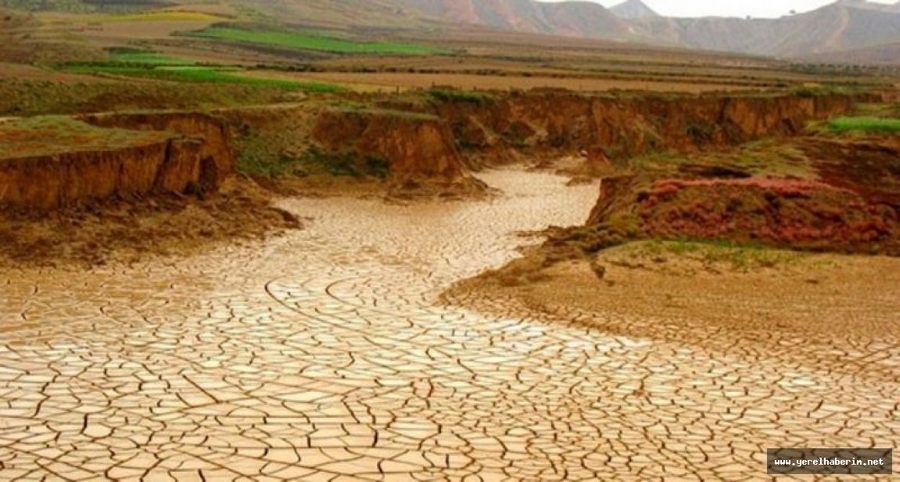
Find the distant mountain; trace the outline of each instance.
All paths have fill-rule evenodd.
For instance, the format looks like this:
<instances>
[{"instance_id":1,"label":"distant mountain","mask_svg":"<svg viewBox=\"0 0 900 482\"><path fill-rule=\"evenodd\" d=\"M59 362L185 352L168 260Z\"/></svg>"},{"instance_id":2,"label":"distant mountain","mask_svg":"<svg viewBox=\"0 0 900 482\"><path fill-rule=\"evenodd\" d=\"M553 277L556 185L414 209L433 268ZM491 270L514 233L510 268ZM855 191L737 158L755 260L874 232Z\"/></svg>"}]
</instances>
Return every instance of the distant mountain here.
<instances>
[{"instance_id":1,"label":"distant mountain","mask_svg":"<svg viewBox=\"0 0 900 482\"><path fill-rule=\"evenodd\" d=\"M534 33L542 33L597 38L614 38L627 35L630 28L625 22L597 3L586 1L571 1L556 3L547 3L530 0L390 0L395 4L402 6L407 11L415 12L445 21L477 25Z\"/></svg>"},{"instance_id":2,"label":"distant mountain","mask_svg":"<svg viewBox=\"0 0 900 482\"><path fill-rule=\"evenodd\" d=\"M608 10L621 19L633 19L656 18L661 16L649 7L641 0L627 0L627 1L612 7Z\"/></svg>"},{"instance_id":3,"label":"distant mountain","mask_svg":"<svg viewBox=\"0 0 900 482\"><path fill-rule=\"evenodd\" d=\"M774 19L748 19L715 17L693 18L669 18L660 16L640 0L629 0L609 10L593 2L576 1L547 3L530 0L384 0L400 6L405 10L447 22L471 24L518 31L625 41L640 41L652 44L795 58L830 52L843 52L900 42L900 4L871 3L864 0L841 0L811 12Z\"/></svg>"},{"instance_id":4,"label":"distant mountain","mask_svg":"<svg viewBox=\"0 0 900 482\"><path fill-rule=\"evenodd\" d=\"M672 19L668 18L644 19L633 23L634 27L645 40L654 43L662 42L689 47L785 57L801 57L825 52L842 51L892 43L900 41L900 14L887 10L894 5L874 4L859 0L844 0L810 12L773 19L746 19L710 17L691 19Z\"/></svg>"},{"instance_id":5,"label":"distant mountain","mask_svg":"<svg viewBox=\"0 0 900 482\"><path fill-rule=\"evenodd\" d=\"M235 3L263 16L265 22L281 23L289 27L355 29L359 32L460 30L460 26L595 39L619 42L641 42L646 44L801 59L827 59L832 52L851 61L855 52L860 61L870 58L900 66L900 58L890 58L900 41L900 2L892 4L876 3L863 0L840 0L813 11L774 19L752 19L713 17L693 18L671 18L660 16L640 0L630 0L608 9L593 1L548 2L533 0L204 0L210 2ZM166 4L190 5L200 3L195 0L0 0L0 7L35 10L89 11L114 5L118 8Z\"/></svg>"},{"instance_id":6,"label":"distant mountain","mask_svg":"<svg viewBox=\"0 0 900 482\"><path fill-rule=\"evenodd\" d=\"M900 42L887 44L844 51L829 52L805 56L804 59L809 61L833 64L858 64L863 63L873 65L897 65L900 60Z\"/></svg>"}]
</instances>

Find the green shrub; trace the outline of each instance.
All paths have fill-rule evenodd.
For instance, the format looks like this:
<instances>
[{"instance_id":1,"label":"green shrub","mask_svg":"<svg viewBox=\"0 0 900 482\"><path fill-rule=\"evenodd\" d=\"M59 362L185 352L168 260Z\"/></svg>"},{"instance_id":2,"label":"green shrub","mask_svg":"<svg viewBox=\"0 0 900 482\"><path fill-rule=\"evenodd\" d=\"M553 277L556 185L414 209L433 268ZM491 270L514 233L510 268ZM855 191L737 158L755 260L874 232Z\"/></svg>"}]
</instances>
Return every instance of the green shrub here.
<instances>
[{"instance_id":1,"label":"green shrub","mask_svg":"<svg viewBox=\"0 0 900 482\"><path fill-rule=\"evenodd\" d=\"M475 104L479 105L486 104L494 99L490 94L485 93L450 89L432 89L428 91L428 96L433 100L441 102L458 102Z\"/></svg>"},{"instance_id":2,"label":"green shrub","mask_svg":"<svg viewBox=\"0 0 900 482\"><path fill-rule=\"evenodd\" d=\"M900 118L859 117L843 117L832 120L829 125L832 131L840 133L852 132L875 133L896 133L900 132Z\"/></svg>"},{"instance_id":3,"label":"green shrub","mask_svg":"<svg viewBox=\"0 0 900 482\"><path fill-rule=\"evenodd\" d=\"M350 151L328 151L312 146L299 156L290 156L278 150L270 139L256 136L248 138L242 141L237 169L242 173L255 176L274 178L293 176L323 175L341 177L373 177L381 179L387 178L389 174L389 164L387 160L378 156L364 155Z\"/></svg>"}]
</instances>

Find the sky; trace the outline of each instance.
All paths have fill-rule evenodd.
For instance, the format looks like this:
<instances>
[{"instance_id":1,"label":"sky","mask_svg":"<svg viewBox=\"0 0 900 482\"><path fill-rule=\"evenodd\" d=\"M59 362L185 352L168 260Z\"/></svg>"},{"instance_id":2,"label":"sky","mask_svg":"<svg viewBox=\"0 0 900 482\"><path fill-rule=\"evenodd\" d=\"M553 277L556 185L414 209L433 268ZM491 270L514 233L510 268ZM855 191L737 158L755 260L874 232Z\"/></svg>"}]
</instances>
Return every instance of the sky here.
<instances>
[{"instance_id":1,"label":"sky","mask_svg":"<svg viewBox=\"0 0 900 482\"><path fill-rule=\"evenodd\" d=\"M705 16L731 16L744 17L748 15L755 17L777 17L788 14L792 10L803 12L812 10L832 2L835 0L643 0L646 4L659 13L666 16L692 17ZM625 0L593 0L608 7L620 3ZM880 3L894 3L898 0L874 0Z\"/></svg>"}]
</instances>

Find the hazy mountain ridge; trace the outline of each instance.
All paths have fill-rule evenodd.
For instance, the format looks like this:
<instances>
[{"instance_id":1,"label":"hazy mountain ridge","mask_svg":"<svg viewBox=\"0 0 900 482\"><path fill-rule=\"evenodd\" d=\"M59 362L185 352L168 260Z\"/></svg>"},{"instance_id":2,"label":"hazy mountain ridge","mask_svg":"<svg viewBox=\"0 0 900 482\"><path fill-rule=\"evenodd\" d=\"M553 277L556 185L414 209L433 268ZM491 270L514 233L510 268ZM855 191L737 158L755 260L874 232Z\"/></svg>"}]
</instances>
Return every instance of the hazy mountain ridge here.
<instances>
[{"instance_id":1,"label":"hazy mountain ridge","mask_svg":"<svg viewBox=\"0 0 900 482\"><path fill-rule=\"evenodd\" d=\"M624 2L608 9L619 18L628 19L657 18L661 16L648 6L641 0L627 0Z\"/></svg>"},{"instance_id":2,"label":"hazy mountain ridge","mask_svg":"<svg viewBox=\"0 0 900 482\"><path fill-rule=\"evenodd\" d=\"M892 43L900 41L900 15L889 10L861 1L845 1L832 4L810 12L773 19L700 18L694 19L666 19L646 20L638 23L642 36L651 40L660 40L691 47L787 57L802 57L807 55L841 51Z\"/></svg>"},{"instance_id":3,"label":"hazy mountain ridge","mask_svg":"<svg viewBox=\"0 0 900 482\"><path fill-rule=\"evenodd\" d=\"M389 0L406 10L449 22L472 24L512 30L625 41L641 40L646 43L794 58L889 45L900 41L900 4L880 4L857 0L842 0L810 12L773 19L750 19L715 17L691 18L669 18L660 16L640 0L630 0L608 9L596 3L580 1L546 3L533 0Z\"/></svg>"},{"instance_id":4,"label":"hazy mountain ridge","mask_svg":"<svg viewBox=\"0 0 900 482\"><path fill-rule=\"evenodd\" d=\"M394 0L407 8L448 21L525 31L616 40L639 40L647 43L765 55L800 58L824 53L876 47L900 42L900 4L869 3L864 0L842 0L810 12L773 19L750 19L715 17L691 18L669 18L660 16L640 0L630 0L609 9L593 3L583 2L544 3L531 0L487 0L479 3L474 0Z\"/></svg>"},{"instance_id":5,"label":"hazy mountain ridge","mask_svg":"<svg viewBox=\"0 0 900 482\"><path fill-rule=\"evenodd\" d=\"M535 33L547 33L563 35L602 38L610 38L629 34L629 26L605 8L596 3L585 1L578 1L555 3L547 3L530 0L391 0L405 10L431 16L444 21L477 25Z\"/></svg>"},{"instance_id":6,"label":"hazy mountain ridge","mask_svg":"<svg viewBox=\"0 0 900 482\"><path fill-rule=\"evenodd\" d=\"M900 64L900 58L890 59L891 46L900 43L900 2L893 4L870 3L864 0L841 0L813 11L774 19L750 19L715 17L691 18L671 18L658 15L641 0L629 0L608 9L591 1L544 2L535 0L215 0L248 6L283 24L298 27L322 27L428 31L435 28L448 30L460 25L483 27L493 29L618 41L637 41L649 44L790 58L825 60L831 52L850 62L854 59L846 53L853 51L876 52L880 62ZM108 5L173 4L192 5L188 0L122 0L107 2L95 0L0 0L0 6L31 9L76 10L83 8L104 8Z\"/></svg>"}]
</instances>

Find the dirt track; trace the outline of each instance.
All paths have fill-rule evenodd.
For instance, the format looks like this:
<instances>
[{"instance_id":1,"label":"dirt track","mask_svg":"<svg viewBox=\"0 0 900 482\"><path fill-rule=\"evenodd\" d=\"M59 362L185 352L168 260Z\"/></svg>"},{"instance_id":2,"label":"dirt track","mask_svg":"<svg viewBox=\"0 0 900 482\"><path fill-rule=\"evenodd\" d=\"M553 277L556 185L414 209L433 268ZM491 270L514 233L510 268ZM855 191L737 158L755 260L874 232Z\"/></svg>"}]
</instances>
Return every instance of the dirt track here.
<instances>
[{"instance_id":1,"label":"dirt track","mask_svg":"<svg viewBox=\"0 0 900 482\"><path fill-rule=\"evenodd\" d=\"M768 446L891 446L897 442L898 346L894 338L853 345L849 356L875 367L870 375L859 364L815 366L792 356L792 346L774 346L762 351L740 351L738 338L729 346L610 335L600 330L521 315L490 316L437 303L440 293L453 283L510 260L524 240L516 232L583 222L596 196L595 186L565 188L565 178L512 171L487 174L484 180L507 194L495 200L394 206L373 200L323 198L285 200L283 208L314 219L308 228L265 243L230 247L201 256L95 269L0 271L0 315L4 329L0 354L0 479L70 479L219 480L371 479L582 480L621 478L762 479L764 450ZM505 308L508 300L497 299L492 306Z\"/></svg>"}]
</instances>

